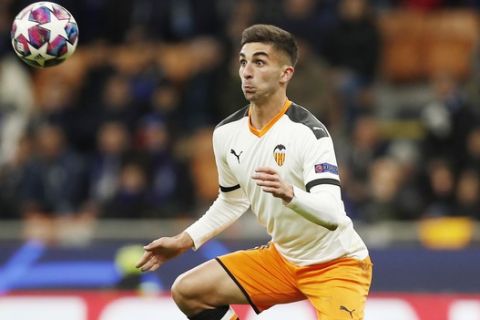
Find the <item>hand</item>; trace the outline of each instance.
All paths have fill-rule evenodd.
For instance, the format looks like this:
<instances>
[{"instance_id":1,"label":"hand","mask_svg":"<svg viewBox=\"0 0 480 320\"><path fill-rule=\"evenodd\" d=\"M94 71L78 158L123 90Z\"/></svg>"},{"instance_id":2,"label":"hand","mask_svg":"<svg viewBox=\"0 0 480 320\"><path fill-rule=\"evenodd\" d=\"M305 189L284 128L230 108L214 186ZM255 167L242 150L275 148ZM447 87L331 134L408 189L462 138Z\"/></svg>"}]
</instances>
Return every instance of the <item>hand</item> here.
<instances>
[{"instance_id":1,"label":"hand","mask_svg":"<svg viewBox=\"0 0 480 320\"><path fill-rule=\"evenodd\" d=\"M289 203L292 199L294 195L293 186L284 181L274 169L267 167L258 167L252 177L252 179L255 180L256 184L261 187L263 191L270 193L275 197L282 199L285 203Z\"/></svg>"},{"instance_id":2,"label":"hand","mask_svg":"<svg viewBox=\"0 0 480 320\"><path fill-rule=\"evenodd\" d=\"M163 237L153 241L144 247L145 252L141 260L137 263L136 267L141 269L142 272L149 271L155 271L167 261L181 254L192 247L193 247L193 241L187 233L184 232L174 237Z\"/></svg>"}]
</instances>

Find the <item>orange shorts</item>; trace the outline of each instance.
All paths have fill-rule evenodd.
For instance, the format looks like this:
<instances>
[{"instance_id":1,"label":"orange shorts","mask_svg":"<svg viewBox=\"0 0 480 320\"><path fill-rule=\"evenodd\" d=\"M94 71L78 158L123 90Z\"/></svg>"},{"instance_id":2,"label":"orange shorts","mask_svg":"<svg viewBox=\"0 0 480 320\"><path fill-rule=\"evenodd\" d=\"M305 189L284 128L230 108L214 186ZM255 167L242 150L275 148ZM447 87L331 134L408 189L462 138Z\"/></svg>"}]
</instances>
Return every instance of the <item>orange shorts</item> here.
<instances>
[{"instance_id":1,"label":"orange shorts","mask_svg":"<svg viewBox=\"0 0 480 320\"><path fill-rule=\"evenodd\" d=\"M372 271L372 264L369 257L363 260L348 258L340 258L329 262L307 266L298 266L286 260L278 252L272 243L255 249L237 251L217 258L219 262L244 293L255 311L259 313L277 304L288 303L308 299L314 307L318 318L324 320L359 320L364 318L364 307L371 283Z\"/></svg>"}]
</instances>

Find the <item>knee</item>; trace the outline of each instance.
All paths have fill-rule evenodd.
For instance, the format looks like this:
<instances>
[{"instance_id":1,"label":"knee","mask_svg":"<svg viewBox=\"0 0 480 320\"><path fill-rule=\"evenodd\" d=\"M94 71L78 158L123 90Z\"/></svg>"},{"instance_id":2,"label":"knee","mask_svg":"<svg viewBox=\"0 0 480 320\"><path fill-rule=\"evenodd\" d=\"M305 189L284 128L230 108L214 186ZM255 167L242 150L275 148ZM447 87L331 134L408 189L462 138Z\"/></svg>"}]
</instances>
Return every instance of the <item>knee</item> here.
<instances>
[{"instance_id":1,"label":"knee","mask_svg":"<svg viewBox=\"0 0 480 320\"><path fill-rule=\"evenodd\" d=\"M171 291L172 297L178 305L184 305L188 303L188 301L196 300L197 296L195 286L193 285L193 281L188 274L183 274L178 276L174 282L172 286Z\"/></svg>"}]
</instances>

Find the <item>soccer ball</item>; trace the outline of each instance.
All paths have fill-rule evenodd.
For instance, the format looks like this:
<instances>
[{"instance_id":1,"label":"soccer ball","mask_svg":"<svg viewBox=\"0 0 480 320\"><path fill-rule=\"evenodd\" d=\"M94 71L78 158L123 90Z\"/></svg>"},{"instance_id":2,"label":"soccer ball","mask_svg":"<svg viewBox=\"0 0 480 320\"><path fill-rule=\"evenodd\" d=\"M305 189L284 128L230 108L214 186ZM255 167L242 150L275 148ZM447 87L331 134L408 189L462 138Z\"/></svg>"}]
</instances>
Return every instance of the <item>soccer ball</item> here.
<instances>
[{"instance_id":1,"label":"soccer ball","mask_svg":"<svg viewBox=\"0 0 480 320\"><path fill-rule=\"evenodd\" d=\"M21 60L30 65L36 67L41 68L53 66L60 64L73 54L77 46L79 33L77 24L73 16L63 7L57 4L50 2L37 2L25 7L14 19L11 31L11 39L14 50Z\"/></svg>"}]
</instances>

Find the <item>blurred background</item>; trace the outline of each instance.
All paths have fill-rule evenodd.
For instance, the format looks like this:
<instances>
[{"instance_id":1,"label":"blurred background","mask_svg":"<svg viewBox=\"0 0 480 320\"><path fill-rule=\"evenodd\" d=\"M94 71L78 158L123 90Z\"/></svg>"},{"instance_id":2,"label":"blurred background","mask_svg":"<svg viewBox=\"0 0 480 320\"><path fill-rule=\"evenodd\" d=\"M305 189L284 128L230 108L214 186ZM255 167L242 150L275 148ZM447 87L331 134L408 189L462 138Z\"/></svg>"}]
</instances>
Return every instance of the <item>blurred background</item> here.
<instances>
[{"instance_id":1,"label":"blurred background","mask_svg":"<svg viewBox=\"0 0 480 320\"><path fill-rule=\"evenodd\" d=\"M236 224L195 253L191 252L173 261L156 273L140 275L132 266L142 251L140 246L160 236L176 234L204 213L219 192L210 136L216 123L248 103L243 98L237 71L239 42L242 30L254 23L273 23L295 34L300 48L300 60L287 93L290 99L310 109L328 128L334 139L347 212L371 251L375 272L366 319L411 320L479 320L480 316L480 103L479 0L83 0L57 1L73 14L81 30L76 53L62 65L48 69L32 69L15 57L10 41L10 27L17 12L34 1L0 0L0 319L130 319L140 315L145 319L183 319L169 298L168 291L177 274L219 254L264 243L269 239L248 212ZM314 319L309 307L299 304L289 307L296 316L285 316L286 309L278 308L257 318L270 320L279 309L284 319ZM244 319L257 319L247 307L238 309Z\"/></svg>"}]
</instances>

